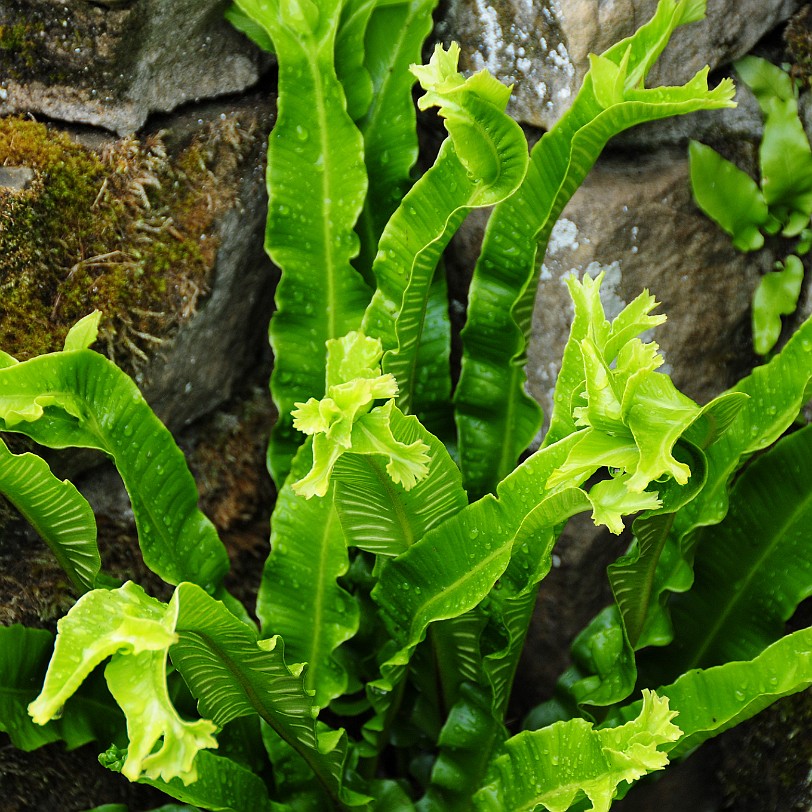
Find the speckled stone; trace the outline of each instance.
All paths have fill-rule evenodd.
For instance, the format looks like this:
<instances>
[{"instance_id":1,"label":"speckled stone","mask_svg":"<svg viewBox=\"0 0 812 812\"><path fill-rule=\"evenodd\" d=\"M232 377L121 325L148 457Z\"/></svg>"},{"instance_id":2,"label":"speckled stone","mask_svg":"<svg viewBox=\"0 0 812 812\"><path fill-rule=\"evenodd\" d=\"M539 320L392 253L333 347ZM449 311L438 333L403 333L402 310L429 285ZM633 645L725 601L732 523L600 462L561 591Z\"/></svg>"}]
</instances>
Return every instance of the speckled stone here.
<instances>
[{"instance_id":1,"label":"speckled stone","mask_svg":"<svg viewBox=\"0 0 812 812\"><path fill-rule=\"evenodd\" d=\"M588 54L602 52L619 40L629 36L652 16L657 6L657 0L614 0L598 2L594 0L447 0L438 33L443 40L460 42L463 53L461 63L468 71L486 67L502 80L515 85L510 111L519 121L548 129L570 105L588 68ZM738 0L733 11L729 2L709 0L706 20L677 31L659 62L650 75L649 85L682 84L707 63L713 68L722 66L743 55L766 33L793 14L802 4L802 0Z\"/></svg>"},{"instance_id":2,"label":"speckled stone","mask_svg":"<svg viewBox=\"0 0 812 812\"><path fill-rule=\"evenodd\" d=\"M0 115L29 112L62 121L96 125L125 136L138 130L151 112L168 112L188 101L240 92L256 82L269 59L225 20L223 0L140 0L92 2L85 0L0 0Z\"/></svg>"}]
</instances>

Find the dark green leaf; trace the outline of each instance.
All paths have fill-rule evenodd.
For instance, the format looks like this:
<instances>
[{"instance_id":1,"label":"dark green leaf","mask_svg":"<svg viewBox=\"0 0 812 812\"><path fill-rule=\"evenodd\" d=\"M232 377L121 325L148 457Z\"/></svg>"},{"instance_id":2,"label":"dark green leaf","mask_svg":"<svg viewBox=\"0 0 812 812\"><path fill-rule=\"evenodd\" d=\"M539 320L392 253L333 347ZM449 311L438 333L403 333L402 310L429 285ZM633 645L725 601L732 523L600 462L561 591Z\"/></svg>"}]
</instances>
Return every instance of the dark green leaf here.
<instances>
[{"instance_id":1,"label":"dark green leaf","mask_svg":"<svg viewBox=\"0 0 812 812\"><path fill-rule=\"evenodd\" d=\"M307 442L295 457L289 478L278 495L271 528L271 551L266 561L257 599L257 614L261 622L264 636L281 635L285 642L286 655L290 661L309 664L304 676L306 688L315 692L314 701L319 708L346 691L347 675L343 667L333 656L336 648L356 633L358 625L358 609L352 597L338 585L337 579L345 574L349 565L345 539L333 502L332 490L324 497L304 498L293 493L291 484L308 471L312 464L311 442Z\"/></svg>"},{"instance_id":2,"label":"dark green leaf","mask_svg":"<svg viewBox=\"0 0 812 812\"><path fill-rule=\"evenodd\" d=\"M695 582L690 591L673 599L674 643L654 654L660 676L668 679L696 667L707 667L733 660L750 660L783 635L784 625L801 601L812 595L812 559L809 555L809 528L812 521L812 426L783 438L773 449L753 462L737 482L730 496L730 509L723 522L701 533L696 547Z\"/></svg>"},{"instance_id":3,"label":"dark green leaf","mask_svg":"<svg viewBox=\"0 0 812 812\"><path fill-rule=\"evenodd\" d=\"M185 786L180 779L175 778L168 782L162 780L142 778L139 782L156 788L182 802L201 807L212 812L243 812L247 810L254 812L270 812L272 807L265 785L259 777L231 759L201 750L195 758L199 779ZM104 766L115 769L116 761L100 758Z\"/></svg>"},{"instance_id":4,"label":"dark green leaf","mask_svg":"<svg viewBox=\"0 0 812 812\"><path fill-rule=\"evenodd\" d=\"M507 732L502 723L494 718L489 697L469 683L461 688L461 697L451 710L439 738L440 752L431 774L431 783L424 798L417 805L418 812L466 812L471 809L472 796L483 783L487 769L494 753L507 738Z\"/></svg>"},{"instance_id":5,"label":"dark green leaf","mask_svg":"<svg viewBox=\"0 0 812 812\"><path fill-rule=\"evenodd\" d=\"M62 716L44 725L35 724L28 713L28 706L40 692L53 648L53 635L48 631L15 625L8 627L0 627L0 730L8 733L15 747L28 751L56 741L63 741L68 749L74 749L92 741L98 741L106 745L123 731L123 717L110 696L100 674L96 674L66 704Z\"/></svg>"},{"instance_id":6,"label":"dark green leaf","mask_svg":"<svg viewBox=\"0 0 812 812\"><path fill-rule=\"evenodd\" d=\"M796 309L804 276L803 262L796 255L789 255L781 269L762 276L753 299L752 314L754 349L759 355L766 355L775 345L779 338L782 326L781 316L792 314Z\"/></svg>"},{"instance_id":7,"label":"dark green leaf","mask_svg":"<svg viewBox=\"0 0 812 812\"><path fill-rule=\"evenodd\" d=\"M365 117L357 122L364 139L364 155L369 181L369 190L357 228L362 241L357 267L371 279L371 268L384 227L411 184L411 170L417 158L418 149L415 110L411 91L416 78L408 71L409 65L421 63L421 45L432 29L432 12L437 0L406 0L395 3L378 3L368 23L365 44L365 64L373 83L372 100Z\"/></svg>"},{"instance_id":8,"label":"dark green leaf","mask_svg":"<svg viewBox=\"0 0 812 812\"><path fill-rule=\"evenodd\" d=\"M704 454L697 448L688 443L679 443L675 450L676 458L690 467L691 477L687 486L678 486L672 481L660 488L658 493L664 505L658 510L648 511L633 523L635 539L631 551L608 567L609 579L616 602L619 608L630 644L634 647L642 635L647 618L657 565L672 525L674 512L694 498L704 485L707 472L707 466Z\"/></svg>"},{"instance_id":9,"label":"dark green leaf","mask_svg":"<svg viewBox=\"0 0 812 812\"><path fill-rule=\"evenodd\" d=\"M0 370L0 422L5 430L24 433L46 447L61 448L73 446L100 449L114 460L131 500L144 562L163 579L174 584L187 580L213 590L228 569L228 557L214 527L197 507L198 493L184 457L172 437L148 405L132 380L105 358L89 349L45 355Z\"/></svg>"},{"instance_id":10,"label":"dark green leaf","mask_svg":"<svg viewBox=\"0 0 812 812\"><path fill-rule=\"evenodd\" d=\"M714 90L708 91L705 71L681 88L640 89L647 71L662 51L675 27L701 17L704 3L660 1L655 17L630 38L613 46L601 58L627 70L622 97L605 107L607 88L600 87L600 77L590 72L571 108L534 148L526 178L517 193L496 208L490 219L470 290L461 377L455 396L464 482L472 497L493 490L533 439L542 421L538 405L525 393L524 365L540 266L553 225L565 205L585 177L609 138L635 124L697 110L731 106L732 84L725 80ZM569 414L570 403L559 403L555 406Z\"/></svg>"},{"instance_id":11,"label":"dark green leaf","mask_svg":"<svg viewBox=\"0 0 812 812\"><path fill-rule=\"evenodd\" d=\"M43 459L31 453L13 455L0 439L0 490L30 523L47 543L75 586L83 592L93 588L100 569L100 557L96 539L96 521L91 507L71 483L57 479Z\"/></svg>"},{"instance_id":12,"label":"dark green leaf","mask_svg":"<svg viewBox=\"0 0 812 812\"><path fill-rule=\"evenodd\" d=\"M770 217L767 205L761 190L748 175L709 147L691 140L689 150L692 191L698 206L728 234L732 237L734 247L741 251L755 251L764 245L764 237L759 229L766 224Z\"/></svg>"},{"instance_id":13,"label":"dark green leaf","mask_svg":"<svg viewBox=\"0 0 812 812\"><path fill-rule=\"evenodd\" d=\"M180 584L173 599L178 605L177 642L170 650L170 656L197 700L201 714L221 725L240 716L256 713L309 764L319 782L336 802L341 796L351 806L357 798L342 787L346 745L343 735L335 732L317 734L315 720L317 709L305 688L301 671L294 672L285 662L284 649L280 637L259 643L255 632L236 618L220 603L192 584Z\"/></svg>"}]
</instances>

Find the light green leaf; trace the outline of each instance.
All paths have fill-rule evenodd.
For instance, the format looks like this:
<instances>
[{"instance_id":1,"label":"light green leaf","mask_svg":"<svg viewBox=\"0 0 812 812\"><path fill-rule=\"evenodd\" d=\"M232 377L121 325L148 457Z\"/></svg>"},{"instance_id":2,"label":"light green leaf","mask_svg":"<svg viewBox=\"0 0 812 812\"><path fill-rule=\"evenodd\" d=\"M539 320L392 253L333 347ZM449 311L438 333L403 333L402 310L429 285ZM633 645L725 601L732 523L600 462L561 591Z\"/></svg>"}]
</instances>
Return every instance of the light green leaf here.
<instances>
[{"instance_id":1,"label":"light green leaf","mask_svg":"<svg viewBox=\"0 0 812 812\"><path fill-rule=\"evenodd\" d=\"M383 352L380 341L362 333L353 331L345 336L327 341L326 380L326 391L330 396L332 388L346 385L358 379L377 381L382 377L386 382L386 388L391 385L391 378L381 374L380 364ZM387 394L375 394L374 397L391 397L394 392Z\"/></svg>"},{"instance_id":2,"label":"light green leaf","mask_svg":"<svg viewBox=\"0 0 812 812\"><path fill-rule=\"evenodd\" d=\"M680 738L681 730L671 721L678 714L669 707L669 700L644 691L642 708L637 718L618 728L596 730L586 720L576 719L558 723L538 731L526 731L508 740L505 745L506 752L495 759L489 783L474 796L477 810L529 812L542 805L551 812L566 812L575 801L586 796L595 812L607 812L622 782L631 782L650 772L663 768L669 760L661 749Z\"/></svg>"},{"instance_id":3,"label":"light green leaf","mask_svg":"<svg viewBox=\"0 0 812 812\"><path fill-rule=\"evenodd\" d=\"M99 324L101 317L101 311L97 310L82 319L70 328L65 339L64 346L64 351L71 351L87 349L96 341L98 333Z\"/></svg>"},{"instance_id":4,"label":"light green leaf","mask_svg":"<svg viewBox=\"0 0 812 812\"><path fill-rule=\"evenodd\" d=\"M624 394L623 405L623 417L634 438L640 453L638 463L628 483L629 490L640 493L651 482L667 475L672 477L681 485L685 485L691 474L689 467L674 458L672 451L677 441L700 415L700 406L678 391L669 377L660 373L644 371L632 376Z\"/></svg>"},{"instance_id":5,"label":"light green leaf","mask_svg":"<svg viewBox=\"0 0 812 812\"><path fill-rule=\"evenodd\" d=\"M19 363L14 357L4 351L0 350L0 369L15 365L15 364Z\"/></svg>"},{"instance_id":6,"label":"light green leaf","mask_svg":"<svg viewBox=\"0 0 812 812\"><path fill-rule=\"evenodd\" d=\"M336 509L349 544L379 555L396 556L404 552L427 532L464 507L467 500L461 484L459 471L443 445L420 425L416 418L392 411L390 423L395 439L408 447L420 439L429 449L429 467L427 475L409 491L398 485L384 472L384 467L378 456L349 454L342 457L334 470Z\"/></svg>"},{"instance_id":7,"label":"light green leaf","mask_svg":"<svg viewBox=\"0 0 812 812\"><path fill-rule=\"evenodd\" d=\"M129 581L117 590L94 590L85 594L57 624L57 636L53 654L41 693L29 707L29 712L37 724L44 724L58 715L63 705L96 666L112 655L121 652L132 654L154 651L165 651L174 641L174 616L165 605L147 595L139 585Z\"/></svg>"},{"instance_id":8,"label":"light green leaf","mask_svg":"<svg viewBox=\"0 0 812 812\"><path fill-rule=\"evenodd\" d=\"M796 309L804 276L803 262L796 255L789 255L783 264L779 264L780 269L762 276L753 298L752 314L754 349L759 355L766 355L777 343L782 327L781 315L791 315Z\"/></svg>"},{"instance_id":9,"label":"light green leaf","mask_svg":"<svg viewBox=\"0 0 812 812\"><path fill-rule=\"evenodd\" d=\"M576 321L570 338L565 381L556 392L558 420L549 435L566 434L580 426L587 427L575 435L578 439L568 459L548 480L547 487L555 488L562 484L578 484L603 466L608 466L614 478L612 483L599 484L594 491L595 510L616 533L621 530L620 512L609 507L627 506L626 513L657 506L656 493L640 496L652 482L670 478L684 486L690 475L689 467L675 459L672 452L679 438L717 404L713 404L703 409L678 391L668 376L655 371L662 363L654 343L645 344L635 337L639 331L664 319L647 315L655 302L645 293L622 312L612 325L606 321L598 294L601 276L593 282L569 283L576 306ZM566 403L573 412L568 420L562 416ZM576 333L585 334L574 347Z\"/></svg>"},{"instance_id":10,"label":"light green leaf","mask_svg":"<svg viewBox=\"0 0 812 812\"><path fill-rule=\"evenodd\" d=\"M395 402L391 400L370 412L374 400L390 398L398 393L398 387L392 374L381 374L379 363L382 352L380 341L353 332L341 339L328 341L327 380L327 396L318 402L312 399L292 413L295 428L315 436L313 442L313 462L310 471L292 485L294 492L302 497L326 496L333 467L341 456L349 451L359 454L383 455L388 458L387 471L394 482L402 484L409 491L428 471L428 446L419 439L408 445L396 441L389 426Z\"/></svg>"},{"instance_id":11,"label":"light green leaf","mask_svg":"<svg viewBox=\"0 0 812 812\"><path fill-rule=\"evenodd\" d=\"M212 812L240 812L245 809L254 812L269 812L272 808L265 785L261 778L231 759L203 750L198 754L199 776L193 784L185 785L179 778L168 781L143 777L139 782L156 788L178 800ZM113 748L99 758L101 763L110 769L119 771L122 754ZM185 806L167 805L154 812L181 812L194 808Z\"/></svg>"},{"instance_id":12,"label":"light green leaf","mask_svg":"<svg viewBox=\"0 0 812 812\"><path fill-rule=\"evenodd\" d=\"M28 751L56 741L63 741L68 750L72 750L95 740L106 744L123 731L123 718L111 699L103 680L93 677L68 701L60 718L52 720L43 726L34 723L27 711L28 705L35 699L41 688L53 647L53 635L45 630L14 625L9 627L0 627L0 731L7 733L15 747Z\"/></svg>"},{"instance_id":13,"label":"light green leaf","mask_svg":"<svg viewBox=\"0 0 812 812\"><path fill-rule=\"evenodd\" d=\"M484 72L466 79L456 71L457 51L445 51L438 45L430 65L415 69L427 84L427 91L419 103L423 109L430 105L438 105L449 133L432 168L411 188L385 228L373 268L378 286L364 318L364 331L381 339L385 352L383 370L396 376L400 389L398 404L405 412L413 411L413 398L419 376L418 357L432 282L440 255L471 208L493 205L511 194L524 176L527 161L526 142L519 126L503 112L510 91Z\"/></svg>"},{"instance_id":14,"label":"light green leaf","mask_svg":"<svg viewBox=\"0 0 812 812\"><path fill-rule=\"evenodd\" d=\"M797 95L792 78L786 71L762 58L748 56L738 60L735 64L736 71L754 94L765 112L770 103L775 99L785 102L796 100Z\"/></svg>"},{"instance_id":15,"label":"light green leaf","mask_svg":"<svg viewBox=\"0 0 812 812\"><path fill-rule=\"evenodd\" d=\"M171 703L166 682L168 644L163 650L117 653L113 655L104 672L111 694L126 715L129 742L126 758L121 768L122 774L131 781L138 781L141 777L169 781L176 778L184 785L194 784L198 778L196 757L201 750L218 746L214 733L217 729L215 724L207 719L188 721L181 718Z\"/></svg>"},{"instance_id":16,"label":"light green leaf","mask_svg":"<svg viewBox=\"0 0 812 812\"><path fill-rule=\"evenodd\" d=\"M638 466L639 452L633 438L626 431L621 435L603 433L590 428L577 432L576 436L577 440L565 463L552 474L548 482L548 487L555 488L562 484L573 481L582 481L590 476L597 470L604 467L618 469L633 470Z\"/></svg>"},{"instance_id":17,"label":"light green leaf","mask_svg":"<svg viewBox=\"0 0 812 812\"><path fill-rule=\"evenodd\" d=\"M149 407L132 380L101 355L86 349L41 356L0 370L0 423L3 429L23 433L43 445L55 448L75 446L99 449L113 459L129 494L145 564L167 582L176 583L186 579L214 589L228 568L228 557L213 525L197 507L198 493L182 453L168 432Z\"/></svg>"},{"instance_id":18,"label":"light green leaf","mask_svg":"<svg viewBox=\"0 0 812 812\"><path fill-rule=\"evenodd\" d=\"M488 614L508 630L508 647L485 655L493 660L488 669L498 703L502 701L503 683L513 664L511 652L523 635L529 603L523 597L547 572L554 528L576 512L590 506L596 519L606 521L616 532L622 527L620 515L661 505L656 493L640 495L651 480L670 473L681 484L687 481L688 468L670 454L679 436L704 415L701 409L676 391L668 378L652 371L653 356L635 347L629 354L613 338L622 336L627 343L636 341L629 327L646 318L651 304L642 299L620 323L616 333L595 310L591 319L598 328L592 331L601 344L624 357L616 370L605 366L592 339L582 341L582 358L593 356L605 374L596 391L587 386L588 395L616 390L614 413L617 419L608 421L610 431L625 430L628 437L618 446L611 437L605 452L588 467L579 462L570 470L566 465L583 439L577 432L535 454L500 484L497 500L486 498L461 511L424 538L388 566L373 594L400 649L388 661L383 670L404 665L430 623L460 615L477 605L500 578L500 589L490 596ZM577 488L603 464L635 466L609 486L598 485L593 500ZM600 410L589 412L589 399L580 417L597 416ZM632 374L632 364L642 362L645 368ZM532 542L532 555L520 553ZM636 451L629 448L629 438L638 445ZM540 539L548 542L536 551ZM571 491L550 492L550 487Z\"/></svg>"},{"instance_id":19,"label":"light green leaf","mask_svg":"<svg viewBox=\"0 0 812 812\"><path fill-rule=\"evenodd\" d=\"M596 483L590 490L588 496L593 508L593 520L596 525L604 525L613 533L617 535L623 532L624 526L622 519L623 516L646 510L655 510L661 507L661 501L656 493L635 491L630 488L629 483L631 478L627 475L612 478Z\"/></svg>"},{"instance_id":20,"label":"light green leaf","mask_svg":"<svg viewBox=\"0 0 812 812\"><path fill-rule=\"evenodd\" d=\"M760 58L748 56L735 63L736 70L745 83L753 90L765 116L764 130L759 152L764 196L773 213L785 226L797 212L801 215L801 227L807 224L812 211L812 151L798 114L798 105L791 78L778 67Z\"/></svg>"},{"instance_id":21,"label":"light green leaf","mask_svg":"<svg viewBox=\"0 0 812 812\"><path fill-rule=\"evenodd\" d=\"M401 485L406 491L410 490L427 475L429 468L428 446L419 438L409 445L400 442L394 437L390 425L391 417L395 413L394 401L389 401L383 406L375 409L356 423L353 430L352 449L354 453L375 455L387 457L386 470L393 482Z\"/></svg>"},{"instance_id":22,"label":"light green leaf","mask_svg":"<svg viewBox=\"0 0 812 812\"><path fill-rule=\"evenodd\" d=\"M169 647L176 640L174 632L176 610L152 598L131 581L116 590L95 590L84 595L58 623L57 639L41 693L29 706L28 711L35 723L42 725L59 715L63 706L97 665L111 656L104 673L110 692L125 714L130 745L120 771L132 782L142 776L167 780L177 777L186 784L196 781L195 757L200 749L216 747L215 724L204 719L188 723L180 717L170 701L166 681L166 658ZM160 748L153 750L161 737L163 742Z\"/></svg>"},{"instance_id":23,"label":"light green leaf","mask_svg":"<svg viewBox=\"0 0 812 812\"><path fill-rule=\"evenodd\" d=\"M805 628L781 638L752 659L732 662L702 670L692 670L680 676L674 683L658 688L657 693L668 698L672 708L679 713L678 721L684 736L680 740L664 747L674 757L685 755L710 738L752 717L778 699L809 688L812 684L812 629ZM624 720L635 716L639 711L639 702L623 708L616 718Z\"/></svg>"},{"instance_id":24,"label":"light green leaf","mask_svg":"<svg viewBox=\"0 0 812 812\"><path fill-rule=\"evenodd\" d=\"M526 178L517 193L496 208L490 219L469 295L468 316L463 335L464 348L461 377L455 396L463 473L467 489L475 496L488 491L509 471L536 434L541 423L538 405L524 392L524 362L540 267L552 227L564 206L585 177L607 141L620 131L643 122L700 110L732 106L733 86L725 79L715 90L708 90L705 71L681 88L639 89L646 74L677 26L700 18L706 5L700 0L661 0L654 18L630 38L615 45L602 56L619 67L626 60L623 100L604 109L597 97L592 73L588 74L572 107L534 148ZM568 412L570 403L561 403Z\"/></svg>"},{"instance_id":25,"label":"light green leaf","mask_svg":"<svg viewBox=\"0 0 812 812\"><path fill-rule=\"evenodd\" d=\"M564 350L561 369L556 382L553 411L550 417L550 426L542 445L551 445L577 429L575 418L582 413L576 410L587 404L583 397L586 375L582 341L589 339L599 351L604 367L615 364L615 373L636 372L642 369L656 370L658 363L652 356L626 359L626 363L635 363L632 370L618 369L619 353L641 333L665 322L665 316L650 313L659 303L645 290L620 312L611 325L606 318L600 296L600 288L604 275L600 274L594 279L586 275L580 283L574 276L567 277L566 281L574 306L575 314ZM624 390L629 375L621 374L621 385ZM656 350L657 344L649 344L650 348Z\"/></svg>"},{"instance_id":26,"label":"light green leaf","mask_svg":"<svg viewBox=\"0 0 812 812\"><path fill-rule=\"evenodd\" d=\"M277 120L269 141L268 166L269 207L265 249L283 273L276 292L277 309L271 322L270 335L275 357L271 388L280 416L274 428L269 453L270 470L280 488L301 438L294 431L289 416L295 402L324 395L325 367L324 342L357 328L371 293L350 263L358 251L358 239L353 230L364 200L367 185L361 135L347 112L345 95L333 64L339 16L344 4L341 0L297 0L296 4L279 0L236 0L239 8L267 31L274 44L279 70Z\"/></svg>"},{"instance_id":27,"label":"light green leaf","mask_svg":"<svg viewBox=\"0 0 812 812\"><path fill-rule=\"evenodd\" d=\"M236 3L232 3L226 10L224 16L236 29L248 37L253 43L266 52L273 53L274 49L273 43L270 36L265 28L245 12L238 7Z\"/></svg>"},{"instance_id":28,"label":"light green leaf","mask_svg":"<svg viewBox=\"0 0 812 812\"><path fill-rule=\"evenodd\" d=\"M692 190L697 205L727 233L733 238L733 244L736 249L746 252L760 249L764 243L764 237L759 229L767 224L770 218L768 207L761 190L749 175L722 157L711 148L692 140L689 147L690 167Z\"/></svg>"},{"instance_id":29,"label":"light green leaf","mask_svg":"<svg viewBox=\"0 0 812 812\"><path fill-rule=\"evenodd\" d=\"M91 507L70 482L57 480L43 459L31 453L13 455L0 439L0 491L32 525L49 546L74 585L83 592L92 589L100 569L100 557L96 539L96 521Z\"/></svg>"}]
</instances>

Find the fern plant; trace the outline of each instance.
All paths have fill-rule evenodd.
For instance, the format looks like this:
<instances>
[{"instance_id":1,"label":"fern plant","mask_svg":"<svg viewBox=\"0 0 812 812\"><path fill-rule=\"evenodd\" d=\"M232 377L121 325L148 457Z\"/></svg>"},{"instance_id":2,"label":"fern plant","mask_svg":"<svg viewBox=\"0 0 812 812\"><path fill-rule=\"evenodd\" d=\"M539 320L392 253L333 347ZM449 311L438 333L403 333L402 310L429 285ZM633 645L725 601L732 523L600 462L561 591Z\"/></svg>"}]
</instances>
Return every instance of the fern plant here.
<instances>
[{"instance_id":1,"label":"fern plant","mask_svg":"<svg viewBox=\"0 0 812 812\"><path fill-rule=\"evenodd\" d=\"M174 442L124 374L92 350L97 316L79 322L62 351L20 363L0 355L0 429L25 434L47 447L94 447L114 459L131 496L144 562L176 590L165 604L131 582L116 584L101 571L93 515L80 495L35 456L0 453L0 487L48 541L81 595L56 633L16 626L0 629L0 726L19 748L100 741L104 765L194 807L215 810L435 810L606 809L637 780L778 699L812 684L810 629L783 635L783 623L810 592L812 568L803 535L811 477L803 475L812 438L807 428L778 440L797 418L812 380L812 322L806 323L774 360L704 407L683 396L662 371L657 345L641 336L664 321L645 291L609 323L600 300L600 279L567 280L575 308L547 434L536 452L517 462L539 429L539 408L524 394L524 358L536 278L552 224L613 133L647 120L733 104L730 81L708 90L706 70L682 87L645 89L644 78L676 27L703 17L701 0L660 0L655 16L633 36L596 57L571 109L529 154L521 129L504 112L510 92L485 72L466 78L457 71L457 48L437 48L429 64L412 68L431 23L432 0L238 0L228 17L264 47L274 48L279 65L279 111L269 145L267 248L283 272L270 334L276 357L271 389L281 413L268 454L279 492L254 620L221 585L228 558L210 522L197 510L194 483ZM567 518L584 511L617 534L634 514L632 547L608 572L616 600L580 636L556 697L530 714L521 733L506 723L508 700L539 584L550 569L553 546ZM447 304L440 255L468 211L494 206L471 289L461 374L452 400ZM421 108L437 107L449 133L433 166L413 184L410 175L417 151L410 75L422 85ZM736 479L754 453L770 448Z\"/></svg>"},{"instance_id":2,"label":"fern plant","mask_svg":"<svg viewBox=\"0 0 812 812\"><path fill-rule=\"evenodd\" d=\"M752 321L754 350L761 355L767 355L776 345L782 329L782 316L791 315L796 309L804 277L803 257L812 248L812 151L798 113L797 90L789 73L763 59L749 56L736 62L736 70L755 95L765 118L763 136L759 151L761 182L758 186L748 174L707 146L695 141L690 146L691 179L694 196L699 207L731 237L734 248L744 252L757 251L765 245L765 235L779 234L786 238L798 238L792 252L776 264L775 270L762 277L753 298Z\"/></svg>"}]
</instances>

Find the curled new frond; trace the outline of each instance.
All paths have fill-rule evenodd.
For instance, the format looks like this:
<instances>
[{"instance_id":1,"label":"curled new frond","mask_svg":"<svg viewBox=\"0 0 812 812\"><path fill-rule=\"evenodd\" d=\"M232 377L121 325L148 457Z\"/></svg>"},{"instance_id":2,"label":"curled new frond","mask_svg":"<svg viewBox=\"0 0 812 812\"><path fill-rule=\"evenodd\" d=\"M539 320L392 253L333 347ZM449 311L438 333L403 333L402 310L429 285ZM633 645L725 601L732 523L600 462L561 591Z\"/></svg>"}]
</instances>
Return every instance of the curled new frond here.
<instances>
[{"instance_id":1,"label":"curled new frond","mask_svg":"<svg viewBox=\"0 0 812 812\"><path fill-rule=\"evenodd\" d=\"M294 492L306 498L326 495L329 485L330 475L338 459L346 452L381 455L389 458L386 468L392 480L408 490L428 473L428 448L420 439L408 445L395 440L390 424L394 403L391 399L398 393L394 375L381 373L380 363L383 352L381 342L357 332L352 332L342 338L328 341L327 380L327 394L320 400L312 398L305 403L297 403L292 415L294 428L313 437L313 465L309 473L293 485ZM387 398L385 405L373 409L374 401Z\"/></svg>"}]
</instances>

